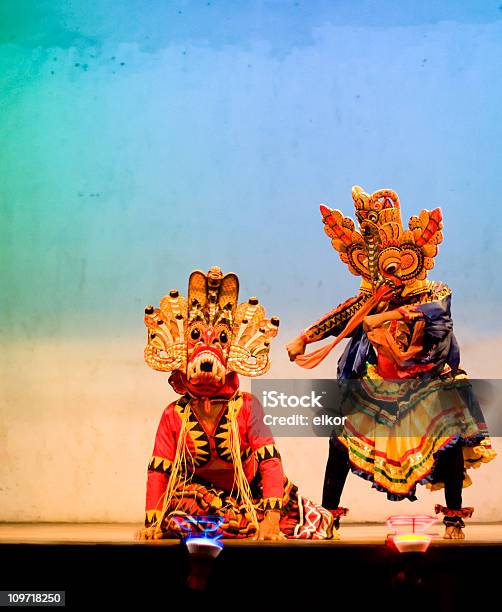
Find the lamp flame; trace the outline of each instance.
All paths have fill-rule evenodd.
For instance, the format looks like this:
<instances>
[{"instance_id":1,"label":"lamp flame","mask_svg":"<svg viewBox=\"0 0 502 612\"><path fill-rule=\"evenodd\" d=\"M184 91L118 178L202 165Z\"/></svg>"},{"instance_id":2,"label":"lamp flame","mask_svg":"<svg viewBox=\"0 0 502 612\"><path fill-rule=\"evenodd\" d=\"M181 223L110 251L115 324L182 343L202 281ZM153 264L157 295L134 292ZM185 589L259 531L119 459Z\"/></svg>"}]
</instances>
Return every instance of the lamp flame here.
<instances>
[{"instance_id":1,"label":"lamp flame","mask_svg":"<svg viewBox=\"0 0 502 612\"><path fill-rule=\"evenodd\" d=\"M426 532L436 523L436 518L426 515L397 515L388 517L386 522L392 533L387 536L387 544L391 547L395 547L400 553L411 552L426 552L432 540L432 536Z\"/></svg>"}]
</instances>

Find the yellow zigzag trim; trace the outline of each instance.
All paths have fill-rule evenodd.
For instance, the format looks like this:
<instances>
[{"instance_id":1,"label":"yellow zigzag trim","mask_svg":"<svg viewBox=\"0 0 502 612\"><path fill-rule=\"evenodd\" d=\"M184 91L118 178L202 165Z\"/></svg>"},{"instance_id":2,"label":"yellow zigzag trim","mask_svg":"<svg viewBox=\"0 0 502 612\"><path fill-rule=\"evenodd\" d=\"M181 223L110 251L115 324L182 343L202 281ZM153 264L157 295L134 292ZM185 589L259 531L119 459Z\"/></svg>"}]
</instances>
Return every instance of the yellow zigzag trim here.
<instances>
[{"instance_id":1,"label":"yellow zigzag trim","mask_svg":"<svg viewBox=\"0 0 502 612\"><path fill-rule=\"evenodd\" d=\"M262 446L255 451L256 459L260 462L271 458L275 458L275 457L279 458L280 456L279 452L275 444L270 444Z\"/></svg>"},{"instance_id":2,"label":"yellow zigzag trim","mask_svg":"<svg viewBox=\"0 0 502 612\"><path fill-rule=\"evenodd\" d=\"M145 514L146 522L150 524L151 523L160 519L161 515L161 511L159 510L154 509L152 510L147 510Z\"/></svg>"},{"instance_id":3,"label":"yellow zigzag trim","mask_svg":"<svg viewBox=\"0 0 502 612\"><path fill-rule=\"evenodd\" d=\"M281 498L271 497L264 499L264 509L267 510L281 509L283 505L283 502Z\"/></svg>"},{"instance_id":4,"label":"yellow zigzag trim","mask_svg":"<svg viewBox=\"0 0 502 612\"><path fill-rule=\"evenodd\" d=\"M198 439L204 436L204 432L201 430L193 430L198 424L198 422L194 420L189 420L187 423L188 436L189 435L194 445L195 449L195 459L194 463L196 465L205 458L205 456L210 454L209 451L204 448L208 446L208 441Z\"/></svg>"},{"instance_id":5,"label":"yellow zigzag trim","mask_svg":"<svg viewBox=\"0 0 502 612\"><path fill-rule=\"evenodd\" d=\"M152 456L148 465L148 470L158 470L159 466L164 472L170 471L172 465L172 461L166 458L156 456Z\"/></svg>"},{"instance_id":6,"label":"yellow zigzag trim","mask_svg":"<svg viewBox=\"0 0 502 612\"><path fill-rule=\"evenodd\" d=\"M220 450L220 455L223 459L231 456L230 443L230 423L228 422L221 426L222 431L214 437L223 440L217 444Z\"/></svg>"},{"instance_id":7,"label":"yellow zigzag trim","mask_svg":"<svg viewBox=\"0 0 502 612\"><path fill-rule=\"evenodd\" d=\"M231 446L231 419L234 418L236 419L243 405L242 395L240 393L232 400L230 400L226 415L226 422L219 425L217 429L222 430L215 435L217 451L221 458L225 460L231 460L232 455ZM225 415L222 420L225 418Z\"/></svg>"},{"instance_id":8,"label":"yellow zigzag trim","mask_svg":"<svg viewBox=\"0 0 502 612\"><path fill-rule=\"evenodd\" d=\"M197 426L201 427L199 423L190 407L190 401L184 405L178 403L175 408L181 419L185 422L186 432L189 436L194 446L195 452L193 457L191 457L193 465L196 467L207 461L210 455L209 448L209 441L202 439L205 435L202 427L198 430L194 430Z\"/></svg>"}]
</instances>

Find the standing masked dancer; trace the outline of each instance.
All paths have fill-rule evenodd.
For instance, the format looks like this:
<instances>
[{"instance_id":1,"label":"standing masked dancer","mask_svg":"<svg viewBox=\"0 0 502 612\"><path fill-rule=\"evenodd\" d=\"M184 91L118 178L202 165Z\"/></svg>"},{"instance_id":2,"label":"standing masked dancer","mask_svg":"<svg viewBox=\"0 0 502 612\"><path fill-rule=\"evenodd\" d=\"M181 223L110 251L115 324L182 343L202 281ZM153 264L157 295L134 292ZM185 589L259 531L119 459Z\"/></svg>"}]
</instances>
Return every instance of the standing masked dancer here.
<instances>
[{"instance_id":1,"label":"standing masked dancer","mask_svg":"<svg viewBox=\"0 0 502 612\"><path fill-rule=\"evenodd\" d=\"M252 377L260 376L268 370L270 341L278 333L279 319L266 319L265 310L256 297L238 305L239 282L235 273L224 274L214 266L207 274L197 270L190 274L187 300L174 290L162 299L159 308L147 307L144 314L147 330L146 363L155 370L172 372L168 381L180 397L164 410L158 427L152 456L148 466L145 527L136 535L140 539L156 539L183 535L185 528L198 525L197 517L206 516L220 517L221 521L217 534L230 538L281 539L285 538L328 539L333 537L333 517L330 512L302 497L295 486L284 475L280 455L270 431L263 423L263 411L259 402L250 394L239 390L239 374Z\"/></svg>"},{"instance_id":2,"label":"standing masked dancer","mask_svg":"<svg viewBox=\"0 0 502 612\"><path fill-rule=\"evenodd\" d=\"M342 405L347 416L344 427L332 433L323 491L323 506L333 512L336 524L347 511L339 505L347 474L351 471L372 483L373 488L386 493L389 500L415 500L416 484L425 484L432 489L444 488L446 506L436 505L435 512L444 515L445 539L463 539L464 519L472 515L473 508L462 507L462 488L472 483L466 471L494 458L483 415L464 371L460 369L460 356L450 312L451 291L445 284L426 279L442 240L442 214L440 209L423 210L409 221L408 229L403 229L398 196L394 191L383 189L368 195L357 185L352 191L359 228L339 211L321 206L324 228L339 256L353 274L362 278L359 293L341 304L306 329L287 346L290 359L307 368L316 367L342 338L351 338L338 363L337 378L345 379ZM330 336L336 336L330 344L305 355L306 346Z\"/></svg>"}]
</instances>

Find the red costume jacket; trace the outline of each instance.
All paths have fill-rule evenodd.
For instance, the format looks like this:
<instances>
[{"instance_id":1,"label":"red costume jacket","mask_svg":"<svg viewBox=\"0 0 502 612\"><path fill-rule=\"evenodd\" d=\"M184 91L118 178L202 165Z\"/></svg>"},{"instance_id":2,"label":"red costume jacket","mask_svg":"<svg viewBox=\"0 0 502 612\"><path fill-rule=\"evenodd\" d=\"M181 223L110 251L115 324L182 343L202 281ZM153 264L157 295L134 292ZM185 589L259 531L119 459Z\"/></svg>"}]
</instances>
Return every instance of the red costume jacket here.
<instances>
[{"instance_id":1,"label":"red costume jacket","mask_svg":"<svg viewBox=\"0 0 502 612\"><path fill-rule=\"evenodd\" d=\"M190 406L190 398L186 396L168 405L161 418L157 432L152 456L149 462L146 501L147 516L162 508L163 496L166 489L180 434L183 413L187 415L188 419L186 446L189 474L210 484L214 487L230 492L234 483L234 468L229 447L230 427L228 416L229 406L229 399L223 398L219 401L221 405L219 414L213 431L208 431ZM261 478L262 492L265 509L281 509L285 480L280 456L270 431L263 423L263 409L255 397L245 392L237 392L233 399L238 402L237 422L239 431L241 457L245 475L249 482Z\"/></svg>"}]
</instances>

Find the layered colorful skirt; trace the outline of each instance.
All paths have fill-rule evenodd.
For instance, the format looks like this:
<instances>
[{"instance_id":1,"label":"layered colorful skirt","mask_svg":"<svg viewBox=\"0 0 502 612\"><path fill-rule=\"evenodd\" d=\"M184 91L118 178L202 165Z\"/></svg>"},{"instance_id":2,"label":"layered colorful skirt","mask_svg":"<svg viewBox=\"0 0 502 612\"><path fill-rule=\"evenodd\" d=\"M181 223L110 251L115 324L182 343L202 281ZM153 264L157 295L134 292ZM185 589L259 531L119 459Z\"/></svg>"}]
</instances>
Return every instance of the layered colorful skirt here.
<instances>
[{"instance_id":1,"label":"layered colorful skirt","mask_svg":"<svg viewBox=\"0 0 502 612\"><path fill-rule=\"evenodd\" d=\"M433 490L444 487L440 471L436 469L441 451L461 443L464 457L464 468L476 468L494 458L496 454L492 446L481 409L465 374L448 375L433 379L413 379L394 382L385 380L379 376L374 366L368 364L363 379L348 385L342 405L342 412L346 417L342 432L337 437L337 441L347 448L352 472L372 482L373 487L385 493L390 500L415 499L416 484L424 484ZM464 471L464 488L472 483L469 475Z\"/></svg>"}]
</instances>

